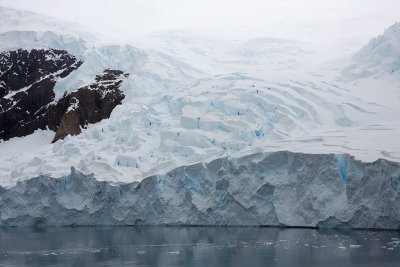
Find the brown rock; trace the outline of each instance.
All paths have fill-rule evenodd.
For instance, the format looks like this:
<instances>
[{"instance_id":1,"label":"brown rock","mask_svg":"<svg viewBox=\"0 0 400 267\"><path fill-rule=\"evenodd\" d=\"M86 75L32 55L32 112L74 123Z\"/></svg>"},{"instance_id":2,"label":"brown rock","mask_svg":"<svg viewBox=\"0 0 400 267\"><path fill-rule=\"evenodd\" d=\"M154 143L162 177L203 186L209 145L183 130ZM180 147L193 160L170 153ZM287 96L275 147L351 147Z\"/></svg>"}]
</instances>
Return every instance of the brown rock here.
<instances>
[{"instance_id":1,"label":"brown rock","mask_svg":"<svg viewBox=\"0 0 400 267\"><path fill-rule=\"evenodd\" d=\"M44 49L38 50L34 49L30 51L19 49L19 50L0 53L0 139L7 140L13 137L21 137L32 133L37 129L45 129L47 126L44 116L48 108L48 104L54 100L54 91L55 79L63 75L67 75L80 66L82 62L78 60L73 56L62 50Z\"/></svg>"},{"instance_id":2,"label":"brown rock","mask_svg":"<svg viewBox=\"0 0 400 267\"><path fill-rule=\"evenodd\" d=\"M53 142L60 139L64 139L67 135L77 135L81 133L80 124L79 119L80 121L79 115L74 111L69 111L63 115L62 119L55 136Z\"/></svg>"},{"instance_id":3,"label":"brown rock","mask_svg":"<svg viewBox=\"0 0 400 267\"><path fill-rule=\"evenodd\" d=\"M109 117L114 108L121 103L125 96L119 88L122 82L128 75L121 72L123 71L106 69L102 75L97 75L94 83L88 86L83 87L69 94L65 94L58 102L58 103L50 108L48 120L50 129L56 128L57 130L56 135L52 142L62 139L68 134L75 135L79 134L81 132L81 128L85 128L89 124L98 122ZM64 114L61 118L61 122L58 124L59 114ZM66 121L68 127L62 127L64 121ZM72 119L70 114L74 114L74 119Z\"/></svg>"},{"instance_id":4,"label":"brown rock","mask_svg":"<svg viewBox=\"0 0 400 267\"><path fill-rule=\"evenodd\" d=\"M26 51L21 49L19 50L0 53L0 139L7 140L13 137L21 137L32 133L36 130L48 128L56 132L53 142L64 138L68 135L78 135L88 124L97 122L109 117L113 109L125 98L120 88L122 81L130 75L118 70L106 70L95 78L95 82L63 96L57 103L53 103L55 95L53 90L55 85L55 79L59 77L66 77L83 63L65 51L48 49Z\"/></svg>"}]
</instances>

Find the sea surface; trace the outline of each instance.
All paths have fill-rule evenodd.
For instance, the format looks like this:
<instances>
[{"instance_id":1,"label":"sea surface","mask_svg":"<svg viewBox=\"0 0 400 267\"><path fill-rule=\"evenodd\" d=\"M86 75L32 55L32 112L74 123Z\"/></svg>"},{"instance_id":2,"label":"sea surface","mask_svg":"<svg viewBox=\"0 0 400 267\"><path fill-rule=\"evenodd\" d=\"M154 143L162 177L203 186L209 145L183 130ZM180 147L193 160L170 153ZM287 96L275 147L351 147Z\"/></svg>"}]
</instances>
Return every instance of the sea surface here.
<instances>
[{"instance_id":1,"label":"sea surface","mask_svg":"<svg viewBox=\"0 0 400 267\"><path fill-rule=\"evenodd\" d=\"M364 266L378 267L383 266L400 266L400 231L376 231L354 230L343 231L333 230L299 229L245 227L74 227L61 227L59 228L4 228L0 230L0 266L165 266L239 266L243 267L264 266L294 266L298 267L323 266Z\"/></svg>"}]
</instances>

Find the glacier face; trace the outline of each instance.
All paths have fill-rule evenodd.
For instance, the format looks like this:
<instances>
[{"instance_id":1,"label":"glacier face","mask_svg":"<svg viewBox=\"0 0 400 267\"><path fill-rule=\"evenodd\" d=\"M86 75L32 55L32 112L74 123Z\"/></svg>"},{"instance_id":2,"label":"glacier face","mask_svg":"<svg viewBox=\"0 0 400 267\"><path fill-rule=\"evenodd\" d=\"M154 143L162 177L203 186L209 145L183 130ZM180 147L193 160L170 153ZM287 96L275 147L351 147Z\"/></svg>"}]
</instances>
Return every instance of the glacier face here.
<instances>
[{"instance_id":1,"label":"glacier face","mask_svg":"<svg viewBox=\"0 0 400 267\"><path fill-rule=\"evenodd\" d=\"M372 163L363 163L346 154L306 154L281 151L281 152L253 154L239 158L220 158L208 163L201 163L177 168L163 175L157 175L146 178L140 182L117 184L97 180L92 176L87 176L72 168L70 175L57 179L46 176L41 176L28 180L19 182L12 188L0 188L0 218L1 226L78 225L227 225L256 225L359 228L400 229L400 163L383 160L378 160Z\"/></svg>"}]
</instances>

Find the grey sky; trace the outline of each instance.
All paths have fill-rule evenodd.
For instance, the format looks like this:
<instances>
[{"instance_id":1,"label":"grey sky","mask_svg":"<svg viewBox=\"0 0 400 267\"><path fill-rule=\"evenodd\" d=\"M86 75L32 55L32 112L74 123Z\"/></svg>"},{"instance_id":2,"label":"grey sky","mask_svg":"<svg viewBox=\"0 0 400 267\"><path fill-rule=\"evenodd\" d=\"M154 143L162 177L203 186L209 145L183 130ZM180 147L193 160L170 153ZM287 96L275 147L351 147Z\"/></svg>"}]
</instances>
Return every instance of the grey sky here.
<instances>
[{"instance_id":1,"label":"grey sky","mask_svg":"<svg viewBox=\"0 0 400 267\"><path fill-rule=\"evenodd\" d=\"M25 9L78 22L96 31L115 39L129 39L141 34L172 29L182 29L234 38L243 38L264 36L286 38L301 40L316 40L330 42L340 39L359 44L364 43L372 37L380 33L386 28L395 22L400 20L400 0L337 0L333 1L323 0L199 0L68 0L0 0L0 5Z\"/></svg>"}]
</instances>

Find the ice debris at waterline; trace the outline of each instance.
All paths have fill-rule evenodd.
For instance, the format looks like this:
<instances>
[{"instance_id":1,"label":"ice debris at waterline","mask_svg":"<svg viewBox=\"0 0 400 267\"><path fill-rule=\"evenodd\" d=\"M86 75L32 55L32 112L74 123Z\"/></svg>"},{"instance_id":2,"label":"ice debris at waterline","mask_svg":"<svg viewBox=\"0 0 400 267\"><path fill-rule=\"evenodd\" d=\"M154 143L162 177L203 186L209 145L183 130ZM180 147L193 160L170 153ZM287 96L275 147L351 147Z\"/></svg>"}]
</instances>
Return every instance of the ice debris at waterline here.
<instances>
[{"instance_id":1,"label":"ice debris at waterline","mask_svg":"<svg viewBox=\"0 0 400 267\"><path fill-rule=\"evenodd\" d=\"M19 182L11 188L0 188L1 226L64 225L161 225L167 224L208 225L253 225L363 228L400 229L400 163L380 159L371 163L363 163L348 155L320 154L306 154L283 151L281 152L252 154L238 159L222 158L206 163L201 163L177 168L163 175L151 176L141 181L127 184L113 184L109 182L98 181L91 175L86 176L72 168L70 175L57 179L46 176L42 176Z\"/></svg>"}]
</instances>

